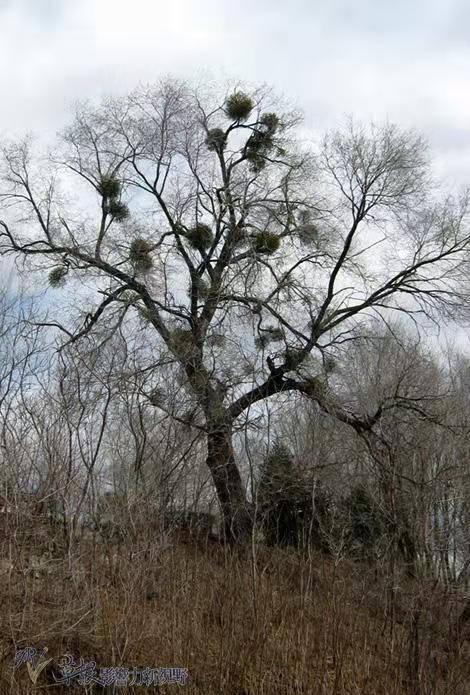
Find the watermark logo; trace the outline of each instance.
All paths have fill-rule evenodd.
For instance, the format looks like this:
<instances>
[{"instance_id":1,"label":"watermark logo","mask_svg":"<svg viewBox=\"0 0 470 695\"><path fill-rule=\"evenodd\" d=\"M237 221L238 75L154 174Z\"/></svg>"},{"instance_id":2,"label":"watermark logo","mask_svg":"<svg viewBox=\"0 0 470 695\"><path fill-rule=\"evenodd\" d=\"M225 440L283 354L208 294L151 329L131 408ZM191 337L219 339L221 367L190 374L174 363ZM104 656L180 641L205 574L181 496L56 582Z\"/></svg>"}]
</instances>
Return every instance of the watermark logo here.
<instances>
[{"instance_id":1,"label":"watermark logo","mask_svg":"<svg viewBox=\"0 0 470 695\"><path fill-rule=\"evenodd\" d=\"M48 650L46 646L39 654L36 648L32 647L27 647L20 650L15 654L14 664L16 669L17 668L25 663L26 665L29 676L33 684L36 685L39 675L52 660L52 658L44 658Z\"/></svg>"},{"instance_id":2,"label":"watermark logo","mask_svg":"<svg viewBox=\"0 0 470 695\"><path fill-rule=\"evenodd\" d=\"M86 661L81 658L76 662L72 655L65 654L58 663L58 668L53 671L54 682L69 686L76 682L82 686L96 684L104 687L108 686L123 687L138 686L149 687L166 684L186 685L188 678L188 669L176 667L164 668L112 666L110 667L98 667L95 661ZM35 647L26 647L16 652L14 662L15 670L25 664L32 683L36 685L39 675L53 659L46 658L47 648L39 652Z\"/></svg>"}]
</instances>

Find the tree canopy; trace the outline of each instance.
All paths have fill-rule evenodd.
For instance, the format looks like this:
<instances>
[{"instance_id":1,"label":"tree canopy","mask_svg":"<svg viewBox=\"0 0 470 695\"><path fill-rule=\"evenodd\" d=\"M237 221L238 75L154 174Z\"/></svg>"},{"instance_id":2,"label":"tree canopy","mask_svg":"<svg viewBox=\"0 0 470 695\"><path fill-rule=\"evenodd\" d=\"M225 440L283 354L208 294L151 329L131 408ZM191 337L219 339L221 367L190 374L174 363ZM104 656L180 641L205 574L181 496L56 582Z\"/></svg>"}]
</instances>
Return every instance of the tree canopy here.
<instances>
[{"instance_id":1,"label":"tree canopy","mask_svg":"<svg viewBox=\"0 0 470 695\"><path fill-rule=\"evenodd\" d=\"M468 267L470 240L467 193L455 198L440 194L431 177L426 145L420 136L391 125L362 127L349 123L340 131L327 133L319 146L306 141L299 114L286 110L269 90L233 86L225 91L169 80L96 105L82 104L50 155L38 154L31 140L3 144L0 174L0 252L26 258L29 268L45 273L52 288L70 288L70 296L84 296L85 309L67 323L54 318L46 323L60 329L66 343L77 342L102 325L108 331L141 329L149 349L141 364L157 379L164 369L176 371L193 407L176 416L207 435L208 463L231 537L239 535L238 526L246 528L246 496L231 446L232 431L256 411L256 404L277 394L296 391L317 402L321 408L361 432L371 430L386 410L411 400L397 392L385 396L372 412L349 411L334 397L334 363L372 318L387 322L393 312L404 313L419 325L422 316L432 320L466 315L469 300ZM150 385L143 395L161 408L169 394L155 392Z\"/></svg>"}]
</instances>

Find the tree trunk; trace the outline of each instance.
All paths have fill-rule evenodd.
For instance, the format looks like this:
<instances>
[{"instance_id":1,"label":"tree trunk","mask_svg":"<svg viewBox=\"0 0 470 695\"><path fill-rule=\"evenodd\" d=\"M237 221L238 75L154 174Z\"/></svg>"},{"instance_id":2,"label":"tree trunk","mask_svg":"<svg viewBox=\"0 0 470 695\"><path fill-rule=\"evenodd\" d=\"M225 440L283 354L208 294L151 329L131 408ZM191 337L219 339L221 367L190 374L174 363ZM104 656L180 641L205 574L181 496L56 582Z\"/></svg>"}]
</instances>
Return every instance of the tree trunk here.
<instances>
[{"instance_id":1,"label":"tree trunk","mask_svg":"<svg viewBox=\"0 0 470 695\"><path fill-rule=\"evenodd\" d=\"M241 545L249 539L252 529L253 520L251 510L246 498L246 494L238 468L236 464L233 450L231 429L226 427L213 429L208 432L207 447L207 464L211 473L221 509L223 519L224 541L231 545Z\"/></svg>"}]
</instances>

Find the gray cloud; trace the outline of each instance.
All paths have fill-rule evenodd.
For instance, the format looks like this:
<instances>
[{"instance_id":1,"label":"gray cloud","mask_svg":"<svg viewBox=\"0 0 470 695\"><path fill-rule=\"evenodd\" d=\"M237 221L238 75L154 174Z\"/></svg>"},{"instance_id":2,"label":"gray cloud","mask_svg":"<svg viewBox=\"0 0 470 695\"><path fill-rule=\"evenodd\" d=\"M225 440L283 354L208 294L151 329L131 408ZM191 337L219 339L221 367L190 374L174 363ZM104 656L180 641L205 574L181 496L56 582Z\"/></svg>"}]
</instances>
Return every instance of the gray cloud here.
<instances>
[{"instance_id":1,"label":"gray cloud","mask_svg":"<svg viewBox=\"0 0 470 695\"><path fill-rule=\"evenodd\" d=\"M0 0L0 88L2 96L0 130L19 133L25 130L53 131L68 119L67 107L75 99L125 91L141 81L150 81L167 72L190 77L206 69L216 76L232 76L254 82L267 82L305 109L308 127L320 130L334 125L350 112L360 119L389 120L424 131L437 155L439 171L457 182L469 178L470 144L465 135L470 118L470 98L467 94L470 52L464 27L469 26L470 10L462 0L426 0L383 2L372 0L332 0L328 3L313 3L309 0L271 1L179 0L164 4L153 0L79 0Z\"/></svg>"}]
</instances>

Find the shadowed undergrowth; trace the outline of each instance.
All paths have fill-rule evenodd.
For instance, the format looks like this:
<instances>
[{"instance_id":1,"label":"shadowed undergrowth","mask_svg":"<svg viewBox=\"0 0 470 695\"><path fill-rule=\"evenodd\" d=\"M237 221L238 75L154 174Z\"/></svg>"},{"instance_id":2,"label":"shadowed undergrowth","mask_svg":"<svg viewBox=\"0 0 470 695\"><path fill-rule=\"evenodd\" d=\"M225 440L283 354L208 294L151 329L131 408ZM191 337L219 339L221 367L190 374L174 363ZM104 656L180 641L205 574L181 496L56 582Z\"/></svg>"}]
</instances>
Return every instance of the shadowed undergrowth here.
<instances>
[{"instance_id":1,"label":"shadowed undergrowth","mask_svg":"<svg viewBox=\"0 0 470 695\"><path fill-rule=\"evenodd\" d=\"M208 544L175 542L169 538L111 547L88 537L69 552L57 542L52 545L46 534L32 536L13 528L3 541L4 570L1 576L1 693L27 693L47 689L57 692L86 692L79 686L54 685L53 664L41 673L34 689L24 667L13 672L14 651L25 646L46 647L56 663L66 652L104 666L187 667L190 679L182 692L212 694L336 693L340 694L469 693L470 667L466 642L454 639L451 629L462 603L436 589L401 580L394 588L385 574L345 561L338 562L320 553L307 557L290 550L253 548L243 556L230 555L214 542ZM179 690L177 685L165 685L159 691ZM133 692L144 692L145 688L135 687Z\"/></svg>"}]
</instances>

